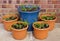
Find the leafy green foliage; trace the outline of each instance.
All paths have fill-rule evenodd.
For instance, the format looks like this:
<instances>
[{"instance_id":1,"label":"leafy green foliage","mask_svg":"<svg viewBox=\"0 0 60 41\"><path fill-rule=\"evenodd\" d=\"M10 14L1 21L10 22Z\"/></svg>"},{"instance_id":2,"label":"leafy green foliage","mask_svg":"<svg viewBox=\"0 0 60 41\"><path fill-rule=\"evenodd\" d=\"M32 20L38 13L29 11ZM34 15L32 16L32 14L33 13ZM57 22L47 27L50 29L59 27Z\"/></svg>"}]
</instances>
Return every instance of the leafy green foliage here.
<instances>
[{"instance_id":1,"label":"leafy green foliage","mask_svg":"<svg viewBox=\"0 0 60 41\"><path fill-rule=\"evenodd\" d=\"M28 20L24 20L24 22L21 18L19 21L23 22L29 25L30 23L29 24Z\"/></svg>"},{"instance_id":2,"label":"leafy green foliage","mask_svg":"<svg viewBox=\"0 0 60 41\"><path fill-rule=\"evenodd\" d=\"M23 4L21 7L22 12L23 11L36 11L37 10L37 6L32 6L31 8L27 7L26 8Z\"/></svg>"},{"instance_id":3,"label":"leafy green foliage","mask_svg":"<svg viewBox=\"0 0 60 41\"><path fill-rule=\"evenodd\" d=\"M42 19L49 20L54 20L56 18L53 16L42 16Z\"/></svg>"},{"instance_id":4,"label":"leafy green foliage","mask_svg":"<svg viewBox=\"0 0 60 41\"><path fill-rule=\"evenodd\" d=\"M26 27L27 27L27 23L23 22L25 23L17 23L12 25L13 28L18 29L22 29Z\"/></svg>"},{"instance_id":5,"label":"leafy green foliage","mask_svg":"<svg viewBox=\"0 0 60 41\"><path fill-rule=\"evenodd\" d=\"M37 24L34 24L36 28L42 29L50 27L49 26L49 25L44 23L38 24L40 23L35 23Z\"/></svg>"},{"instance_id":6,"label":"leafy green foliage","mask_svg":"<svg viewBox=\"0 0 60 41\"><path fill-rule=\"evenodd\" d=\"M7 21L11 20L15 20L17 18L12 16L4 19Z\"/></svg>"}]
</instances>

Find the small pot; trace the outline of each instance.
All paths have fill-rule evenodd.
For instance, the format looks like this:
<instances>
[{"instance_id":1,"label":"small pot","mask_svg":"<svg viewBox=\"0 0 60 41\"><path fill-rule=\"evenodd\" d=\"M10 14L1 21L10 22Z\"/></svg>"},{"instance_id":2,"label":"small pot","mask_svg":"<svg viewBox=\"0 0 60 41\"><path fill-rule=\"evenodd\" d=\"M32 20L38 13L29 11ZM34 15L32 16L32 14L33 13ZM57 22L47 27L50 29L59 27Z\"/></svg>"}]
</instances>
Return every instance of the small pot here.
<instances>
[{"instance_id":1,"label":"small pot","mask_svg":"<svg viewBox=\"0 0 60 41\"><path fill-rule=\"evenodd\" d=\"M50 27L49 25L49 29L51 32L54 28L56 20L57 19L55 15L55 19L53 20L45 20L41 18L43 16L51 16L51 14L41 14L40 18L42 20L47 21L45 22L49 23Z\"/></svg>"},{"instance_id":2,"label":"small pot","mask_svg":"<svg viewBox=\"0 0 60 41\"><path fill-rule=\"evenodd\" d=\"M42 40L46 38L47 38L49 29L49 27L44 29L40 29L35 27L34 24L39 23L39 24L42 23L46 23L42 21L41 22L37 22L33 23L33 29L34 27L33 33L34 37L38 39Z\"/></svg>"},{"instance_id":3,"label":"small pot","mask_svg":"<svg viewBox=\"0 0 60 41\"><path fill-rule=\"evenodd\" d=\"M12 35L15 39L20 40L25 38L27 34L28 24L27 27L26 27L22 29L17 29L11 28L12 30ZM25 23L23 22L14 22L17 23Z\"/></svg>"},{"instance_id":4,"label":"small pot","mask_svg":"<svg viewBox=\"0 0 60 41\"><path fill-rule=\"evenodd\" d=\"M7 31L10 31L10 26L18 20L18 17L16 14L7 14L2 17L3 19L4 27ZM8 21L4 20L4 18L7 18L11 16L13 16L17 17L15 20L10 20Z\"/></svg>"}]
</instances>

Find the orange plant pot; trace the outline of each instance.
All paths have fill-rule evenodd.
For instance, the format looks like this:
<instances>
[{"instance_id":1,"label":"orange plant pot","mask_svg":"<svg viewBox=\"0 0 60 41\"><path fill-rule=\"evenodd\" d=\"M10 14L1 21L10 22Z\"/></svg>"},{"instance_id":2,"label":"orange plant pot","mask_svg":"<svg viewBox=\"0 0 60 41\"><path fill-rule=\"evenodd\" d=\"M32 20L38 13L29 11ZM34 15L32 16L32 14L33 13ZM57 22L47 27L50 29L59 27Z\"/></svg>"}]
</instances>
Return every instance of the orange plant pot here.
<instances>
[{"instance_id":1,"label":"orange plant pot","mask_svg":"<svg viewBox=\"0 0 60 41\"><path fill-rule=\"evenodd\" d=\"M51 16L51 14L41 14L40 18L42 20L46 21L50 26L49 25L49 30L52 31L54 29L55 23L57 19L56 16L54 20L45 20L41 18L43 16Z\"/></svg>"},{"instance_id":2,"label":"orange plant pot","mask_svg":"<svg viewBox=\"0 0 60 41\"><path fill-rule=\"evenodd\" d=\"M0 23L2 23L2 18L0 18Z\"/></svg>"},{"instance_id":3,"label":"orange plant pot","mask_svg":"<svg viewBox=\"0 0 60 41\"><path fill-rule=\"evenodd\" d=\"M10 31L11 26L10 28L10 26L18 20L18 18L17 15L13 14L7 14L3 16L3 18L2 16L3 20L4 28L8 31ZM17 17L15 20L12 20L8 21L4 20L4 18L6 18L10 17L11 16Z\"/></svg>"},{"instance_id":4,"label":"orange plant pot","mask_svg":"<svg viewBox=\"0 0 60 41\"><path fill-rule=\"evenodd\" d=\"M24 39L27 35L28 24L27 27L19 30L17 29L12 28L12 35L15 39L19 40ZM22 23L24 22L19 22Z\"/></svg>"},{"instance_id":5,"label":"orange plant pot","mask_svg":"<svg viewBox=\"0 0 60 41\"><path fill-rule=\"evenodd\" d=\"M42 21L40 22L35 22L33 25L34 30L33 33L34 37L38 39L42 40L46 38L47 38L49 29L49 27L44 29L40 29L35 27L34 24L39 23L39 24L43 22Z\"/></svg>"},{"instance_id":6,"label":"orange plant pot","mask_svg":"<svg viewBox=\"0 0 60 41\"><path fill-rule=\"evenodd\" d=\"M54 28L56 19L54 20L47 20L49 21L45 20L45 21L49 23L50 26L49 29L51 32Z\"/></svg>"}]
</instances>

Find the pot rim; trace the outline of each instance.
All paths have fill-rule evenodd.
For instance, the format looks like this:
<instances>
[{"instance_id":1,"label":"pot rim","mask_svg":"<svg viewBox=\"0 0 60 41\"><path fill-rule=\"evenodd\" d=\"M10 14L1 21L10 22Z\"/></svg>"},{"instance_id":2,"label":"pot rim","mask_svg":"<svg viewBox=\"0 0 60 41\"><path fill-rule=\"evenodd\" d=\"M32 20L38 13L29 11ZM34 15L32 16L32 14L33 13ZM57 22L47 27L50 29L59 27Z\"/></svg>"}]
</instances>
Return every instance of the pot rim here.
<instances>
[{"instance_id":1,"label":"pot rim","mask_svg":"<svg viewBox=\"0 0 60 41\"><path fill-rule=\"evenodd\" d=\"M41 18L41 16L45 16L43 15L41 15L40 18L41 20L48 21L56 21L57 19L57 17L55 16L54 15L55 19L53 20L46 20ZM46 16L48 16L47 14ZM50 15L49 14L49 16L50 16Z\"/></svg>"},{"instance_id":2,"label":"pot rim","mask_svg":"<svg viewBox=\"0 0 60 41\"><path fill-rule=\"evenodd\" d=\"M18 16L14 14L15 15L11 14L12 17L13 16L17 17L16 19L7 21L3 19L5 16L10 15L10 14L7 14L2 17L2 18L4 22L11 22L19 19L18 18Z\"/></svg>"},{"instance_id":3,"label":"pot rim","mask_svg":"<svg viewBox=\"0 0 60 41\"><path fill-rule=\"evenodd\" d=\"M33 28L39 30L46 30L50 28L48 27L49 28L40 29L35 27L34 24L39 23L40 24L41 23L45 23L47 22L41 21L37 21L39 22L34 22L33 24ZM49 23L47 23L47 24L48 24Z\"/></svg>"},{"instance_id":4,"label":"pot rim","mask_svg":"<svg viewBox=\"0 0 60 41\"><path fill-rule=\"evenodd\" d=\"M20 6L17 8L19 12L27 13L31 13L38 12L40 11L40 7L38 6L37 5L38 9L39 10L33 11L25 11L19 10L20 8ZM31 7L35 5L30 5ZM25 4L25 6L26 6L26 5Z\"/></svg>"},{"instance_id":5,"label":"pot rim","mask_svg":"<svg viewBox=\"0 0 60 41\"><path fill-rule=\"evenodd\" d=\"M25 28L21 29L16 29L12 28L12 27L11 25L11 29L16 31L20 31L24 30L28 28L28 24ZM19 22L15 22L14 24L17 23L23 23L25 22L17 21ZM12 25L13 25L13 24L12 24Z\"/></svg>"}]
</instances>

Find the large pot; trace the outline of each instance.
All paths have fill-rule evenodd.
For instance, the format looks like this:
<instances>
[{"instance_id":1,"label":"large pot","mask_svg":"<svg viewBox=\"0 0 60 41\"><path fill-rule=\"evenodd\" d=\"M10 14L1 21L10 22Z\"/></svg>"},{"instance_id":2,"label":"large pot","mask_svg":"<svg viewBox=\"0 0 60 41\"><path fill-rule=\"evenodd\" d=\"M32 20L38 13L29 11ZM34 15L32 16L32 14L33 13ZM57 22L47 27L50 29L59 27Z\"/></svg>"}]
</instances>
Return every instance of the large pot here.
<instances>
[{"instance_id":1,"label":"large pot","mask_svg":"<svg viewBox=\"0 0 60 41\"><path fill-rule=\"evenodd\" d=\"M27 12L21 11L21 7L18 7L18 11L20 16L23 21L28 21L29 24L28 31L32 31L33 30L32 25L33 22L37 21L39 12L40 12L40 8L38 7L36 11L29 11L31 12L25 11ZM24 6L31 7L33 6L31 5L26 6L28 5L26 5Z\"/></svg>"}]
</instances>

